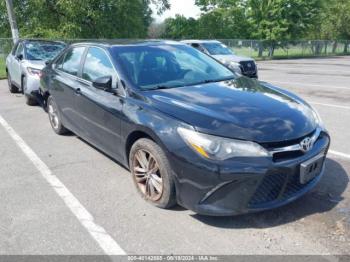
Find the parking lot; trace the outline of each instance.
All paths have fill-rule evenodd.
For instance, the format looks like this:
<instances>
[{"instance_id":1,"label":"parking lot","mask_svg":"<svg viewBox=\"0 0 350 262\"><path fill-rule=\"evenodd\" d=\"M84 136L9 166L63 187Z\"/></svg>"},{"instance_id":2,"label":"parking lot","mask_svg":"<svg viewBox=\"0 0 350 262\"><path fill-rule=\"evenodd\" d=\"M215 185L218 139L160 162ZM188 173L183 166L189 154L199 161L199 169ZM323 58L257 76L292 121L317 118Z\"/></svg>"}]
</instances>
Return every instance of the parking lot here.
<instances>
[{"instance_id":1,"label":"parking lot","mask_svg":"<svg viewBox=\"0 0 350 262\"><path fill-rule=\"evenodd\" d=\"M0 82L0 254L90 254L204 254L208 255L251 254L350 254L350 114L350 57L332 57L334 58L289 60L259 62L260 79L285 88L300 95L318 110L332 136L332 144L324 177L317 187L304 197L285 207L257 214L220 218L199 216L180 207L170 210L158 209L144 202L137 193L128 171L109 158L74 135L57 136L52 130L45 112L39 107L27 107L21 94L10 95L5 79Z\"/></svg>"}]
</instances>

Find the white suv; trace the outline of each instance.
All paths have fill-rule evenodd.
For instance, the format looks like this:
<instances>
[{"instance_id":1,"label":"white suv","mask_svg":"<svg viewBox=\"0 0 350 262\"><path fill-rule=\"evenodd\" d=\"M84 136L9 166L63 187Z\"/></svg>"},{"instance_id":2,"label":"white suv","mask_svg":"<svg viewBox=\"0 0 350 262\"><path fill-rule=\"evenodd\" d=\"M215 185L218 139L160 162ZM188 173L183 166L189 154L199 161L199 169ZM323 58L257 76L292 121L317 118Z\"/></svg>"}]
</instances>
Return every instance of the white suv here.
<instances>
[{"instance_id":1,"label":"white suv","mask_svg":"<svg viewBox=\"0 0 350 262\"><path fill-rule=\"evenodd\" d=\"M33 105L38 104L34 94L40 89L40 81L41 71L45 66L47 61L51 60L65 48L66 44L59 42L36 40L19 40L15 45L11 52L6 59L6 67L9 89L12 94L20 91L24 93L27 105Z\"/></svg>"},{"instance_id":2,"label":"white suv","mask_svg":"<svg viewBox=\"0 0 350 262\"><path fill-rule=\"evenodd\" d=\"M219 41L215 40L185 40L181 42L188 44L206 54L211 56L215 59L227 66L228 68L237 73L251 78L258 78L258 71L256 63L252 58L240 56L236 55L232 50L225 45Z\"/></svg>"}]
</instances>

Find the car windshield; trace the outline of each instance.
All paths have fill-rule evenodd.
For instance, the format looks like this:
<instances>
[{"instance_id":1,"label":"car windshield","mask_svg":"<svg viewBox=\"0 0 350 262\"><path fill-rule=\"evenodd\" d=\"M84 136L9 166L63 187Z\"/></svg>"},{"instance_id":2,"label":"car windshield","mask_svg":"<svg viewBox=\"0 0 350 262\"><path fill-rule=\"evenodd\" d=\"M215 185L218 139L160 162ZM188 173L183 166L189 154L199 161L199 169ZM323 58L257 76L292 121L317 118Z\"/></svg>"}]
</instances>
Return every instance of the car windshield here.
<instances>
[{"instance_id":1,"label":"car windshield","mask_svg":"<svg viewBox=\"0 0 350 262\"><path fill-rule=\"evenodd\" d=\"M234 53L233 51L226 46L220 43L203 43L202 45L206 48L211 55L233 55Z\"/></svg>"},{"instance_id":2,"label":"car windshield","mask_svg":"<svg viewBox=\"0 0 350 262\"><path fill-rule=\"evenodd\" d=\"M61 43L45 42L36 41L34 42L28 42L25 44L26 54L26 58L29 60L41 60L46 61L51 60L57 56L65 47L65 44Z\"/></svg>"},{"instance_id":3,"label":"car windshield","mask_svg":"<svg viewBox=\"0 0 350 262\"><path fill-rule=\"evenodd\" d=\"M117 47L112 48L112 55L130 81L142 90L161 89L171 88L194 85L204 83L223 81L236 77L231 71L206 55L192 48L185 45L167 44L156 44L144 46L140 45Z\"/></svg>"}]
</instances>

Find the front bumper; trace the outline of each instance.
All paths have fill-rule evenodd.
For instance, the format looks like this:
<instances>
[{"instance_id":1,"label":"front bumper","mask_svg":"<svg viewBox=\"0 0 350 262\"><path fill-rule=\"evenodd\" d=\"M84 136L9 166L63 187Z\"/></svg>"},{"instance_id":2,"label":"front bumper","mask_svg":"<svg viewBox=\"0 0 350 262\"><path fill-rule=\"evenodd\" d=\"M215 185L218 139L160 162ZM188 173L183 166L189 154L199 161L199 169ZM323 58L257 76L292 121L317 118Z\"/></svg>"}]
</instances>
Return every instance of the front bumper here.
<instances>
[{"instance_id":1,"label":"front bumper","mask_svg":"<svg viewBox=\"0 0 350 262\"><path fill-rule=\"evenodd\" d=\"M330 138L327 133L322 133L311 151L298 157L284 160L280 162L276 162L272 159L250 158L237 159L223 163L219 165L204 159L185 159L183 156L187 154L179 151L177 154L171 154L169 159L176 176L175 182L177 193L177 199L179 204L199 214L217 216L229 216L266 210L271 209L285 205L301 197L315 187L322 177L324 169L312 180L305 184L300 184L300 165L322 153L326 157L330 143Z\"/></svg>"},{"instance_id":2,"label":"front bumper","mask_svg":"<svg viewBox=\"0 0 350 262\"><path fill-rule=\"evenodd\" d=\"M25 95L32 96L32 92L35 92L39 90L40 86L40 78L36 76L34 76L27 74L26 79L26 84L23 91Z\"/></svg>"}]
</instances>

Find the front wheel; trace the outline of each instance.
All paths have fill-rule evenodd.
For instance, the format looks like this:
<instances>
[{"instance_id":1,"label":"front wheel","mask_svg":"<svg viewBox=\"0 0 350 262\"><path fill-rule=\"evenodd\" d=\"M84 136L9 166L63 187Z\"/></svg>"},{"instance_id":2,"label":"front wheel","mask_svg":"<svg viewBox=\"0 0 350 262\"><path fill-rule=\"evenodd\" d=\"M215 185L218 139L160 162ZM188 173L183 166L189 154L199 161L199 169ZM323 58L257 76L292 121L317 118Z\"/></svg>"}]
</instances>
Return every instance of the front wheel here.
<instances>
[{"instance_id":1,"label":"front wheel","mask_svg":"<svg viewBox=\"0 0 350 262\"><path fill-rule=\"evenodd\" d=\"M27 82L26 77L23 77L22 80L22 92L24 93L25 99L26 104L30 106L34 106L37 105L37 100L33 97L30 95L25 93L25 92L27 88Z\"/></svg>"},{"instance_id":2,"label":"front wheel","mask_svg":"<svg viewBox=\"0 0 350 262\"><path fill-rule=\"evenodd\" d=\"M28 95L25 95L25 100L26 104L30 106L34 106L38 104L37 103L36 99Z\"/></svg>"},{"instance_id":3,"label":"front wheel","mask_svg":"<svg viewBox=\"0 0 350 262\"><path fill-rule=\"evenodd\" d=\"M156 143L149 139L140 139L132 146L129 157L130 168L134 182L139 192L144 199L156 206L164 209L173 207L176 203L176 198L175 187L172 175L172 171L169 163L163 151Z\"/></svg>"},{"instance_id":4,"label":"front wheel","mask_svg":"<svg viewBox=\"0 0 350 262\"><path fill-rule=\"evenodd\" d=\"M62 135L66 134L68 131L63 125L61 119L57 106L57 105L52 96L51 95L48 99L47 103L47 107L49 119L51 125L55 133Z\"/></svg>"}]
</instances>

